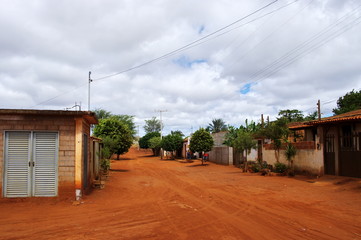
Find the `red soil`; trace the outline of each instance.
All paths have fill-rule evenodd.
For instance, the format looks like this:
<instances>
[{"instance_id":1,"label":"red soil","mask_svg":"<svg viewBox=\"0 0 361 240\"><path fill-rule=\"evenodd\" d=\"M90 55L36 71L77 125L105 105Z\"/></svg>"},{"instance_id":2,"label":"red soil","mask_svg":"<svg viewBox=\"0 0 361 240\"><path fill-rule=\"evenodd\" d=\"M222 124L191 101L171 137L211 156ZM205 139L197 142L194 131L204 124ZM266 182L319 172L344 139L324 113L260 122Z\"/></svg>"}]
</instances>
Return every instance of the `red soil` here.
<instances>
[{"instance_id":1,"label":"red soil","mask_svg":"<svg viewBox=\"0 0 361 240\"><path fill-rule=\"evenodd\" d=\"M89 195L85 196L79 205L73 205L72 201L56 198L0 199L0 239L153 239L273 239L361 239L361 179L353 179L328 176L317 179L308 179L304 177L293 178L240 173L240 169L230 166L223 166L210 163L206 166L201 166L198 160L190 163L180 160L161 160L157 157L150 157L150 152L137 151L133 149L119 161L112 161L110 176L103 190L95 190Z\"/></svg>"}]
</instances>

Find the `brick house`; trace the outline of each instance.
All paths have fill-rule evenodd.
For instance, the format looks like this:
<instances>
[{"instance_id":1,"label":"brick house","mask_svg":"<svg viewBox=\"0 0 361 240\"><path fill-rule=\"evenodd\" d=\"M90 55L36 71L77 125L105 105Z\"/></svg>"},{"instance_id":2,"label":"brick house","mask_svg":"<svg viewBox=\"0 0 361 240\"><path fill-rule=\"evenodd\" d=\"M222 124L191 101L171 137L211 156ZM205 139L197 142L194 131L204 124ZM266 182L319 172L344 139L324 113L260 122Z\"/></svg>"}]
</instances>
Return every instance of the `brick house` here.
<instances>
[{"instance_id":1,"label":"brick house","mask_svg":"<svg viewBox=\"0 0 361 240\"><path fill-rule=\"evenodd\" d=\"M98 123L94 113L85 111L32 110L0 109L0 188L1 196L6 198L21 197L62 197L79 198L83 194L89 190L91 186L94 167L92 152L93 141L90 137L90 125Z\"/></svg>"}]
</instances>

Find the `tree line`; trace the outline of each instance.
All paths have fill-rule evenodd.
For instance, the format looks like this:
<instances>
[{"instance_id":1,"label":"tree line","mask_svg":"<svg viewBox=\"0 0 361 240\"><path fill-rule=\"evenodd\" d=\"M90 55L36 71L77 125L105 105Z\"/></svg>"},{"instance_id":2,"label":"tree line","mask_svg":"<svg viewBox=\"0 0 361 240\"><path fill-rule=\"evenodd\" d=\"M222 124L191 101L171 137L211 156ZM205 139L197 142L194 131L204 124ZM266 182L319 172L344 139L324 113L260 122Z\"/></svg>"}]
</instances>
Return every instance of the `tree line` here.
<instances>
[{"instance_id":1,"label":"tree line","mask_svg":"<svg viewBox=\"0 0 361 240\"><path fill-rule=\"evenodd\" d=\"M316 119L318 114L314 112L305 116L300 110L294 109L279 110L278 117L275 121L263 123L248 122L247 119L244 126L236 127L227 125L224 120L220 118L212 120L206 128L201 128L192 135L190 146L191 152L206 152L210 151L213 145L213 140L210 133L215 133L223 131L227 131L226 138L224 143L229 146L233 147L239 152L244 154L245 161L247 164L247 153L257 146L255 138L262 136L271 140L277 154L283 143L286 143L290 153L296 151L292 148L291 143L287 142L290 134L288 130L287 123L294 122L308 121ZM108 158L115 153L118 159L120 155L126 153L135 141L136 137L136 129L134 121L134 116L126 115L115 115L103 109L98 109L94 111L100 123L94 127L93 132L94 136L101 138L104 146L103 151L104 158ZM145 120L145 124L144 128L146 135L139 139L139 146L142 148L151 148L154 154L158 155L161 148L172 153L172 157L174 157L173 153L180 150L183 144L184 134L180 131L171 131L171 133L161 138L160 134L162 127L161 123L155 116L149 120ZM353 90L337 100L337 106L333 111L334 114L340 114L361 108L361 90L357 91Z\"/></svg>"}]
</instances>

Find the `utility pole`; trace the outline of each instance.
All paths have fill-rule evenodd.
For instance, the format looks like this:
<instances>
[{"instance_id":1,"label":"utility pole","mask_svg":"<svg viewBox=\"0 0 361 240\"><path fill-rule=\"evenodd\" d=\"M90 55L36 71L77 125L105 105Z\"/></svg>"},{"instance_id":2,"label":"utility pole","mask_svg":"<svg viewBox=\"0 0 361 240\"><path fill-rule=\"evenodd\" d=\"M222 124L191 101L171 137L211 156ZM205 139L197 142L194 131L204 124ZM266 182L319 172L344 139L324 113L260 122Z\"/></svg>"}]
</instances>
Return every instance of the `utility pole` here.
<instances>
[{"instance_id":1,"label":"utility pole","mask_svg":"<svg viewBox=\"0 0 361 240\"><path fill-rule=\"evenodd\" d=\"M320 101L319 99L317 103L318 111L317 109L318 115L318 120L321 120L321 110Z\"/></svg>"},{"instance_id":2,"label":"utility pole","mask_svg":"<svg viewBox=\"0 0 361 240\"><path fill-rule=\"evenodd\" d=\"M89 71L88 86L88 111L90 111L90 84L93 80L91 78L91 71Z\"/></svg>"},{"instance_id":3,"label":"utility pole","mask_svg":"<svg viewBox=\"0 0 361 240\"><path fill-rule=\"evenodd\" d=\"M162 116L162 112L167 112L167 110L155 110L155 111L160 113L160 122L161 126L160 133L160 137L162 140L162 131L163 127Z\"/></svg>"}]
</instances>

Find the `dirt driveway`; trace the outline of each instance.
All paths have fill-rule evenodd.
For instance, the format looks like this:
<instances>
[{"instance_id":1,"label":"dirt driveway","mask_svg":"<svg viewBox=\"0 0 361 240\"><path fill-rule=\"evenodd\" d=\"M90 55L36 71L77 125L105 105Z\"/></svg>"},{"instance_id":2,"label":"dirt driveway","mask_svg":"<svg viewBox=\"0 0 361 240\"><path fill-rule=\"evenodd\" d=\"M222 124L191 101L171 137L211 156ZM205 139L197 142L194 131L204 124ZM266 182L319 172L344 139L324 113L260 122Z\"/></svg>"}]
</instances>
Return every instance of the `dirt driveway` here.
<instances>
[{"instance_id":1,"label":"dirt driveway","mask_svg":"<svg viewBox=\"0 0 361 240\"><path fill-rule=\"evenodd\" d=\"M326 177L315 180L303 178L269 177L241 173L239 169L229 166L216 165L211 163L207 166L200 166L199 160L192 163L164 160L149 156L149 152L140 152L133 150L120 161L113 161L111 174L104 190L95 190L83 199L82 203L76 206L70 201L55 199L21 199L0 201L0 239L152 239L271 239L361 239L361 181L357 179Z\"/></svg>"}]
</instances>

